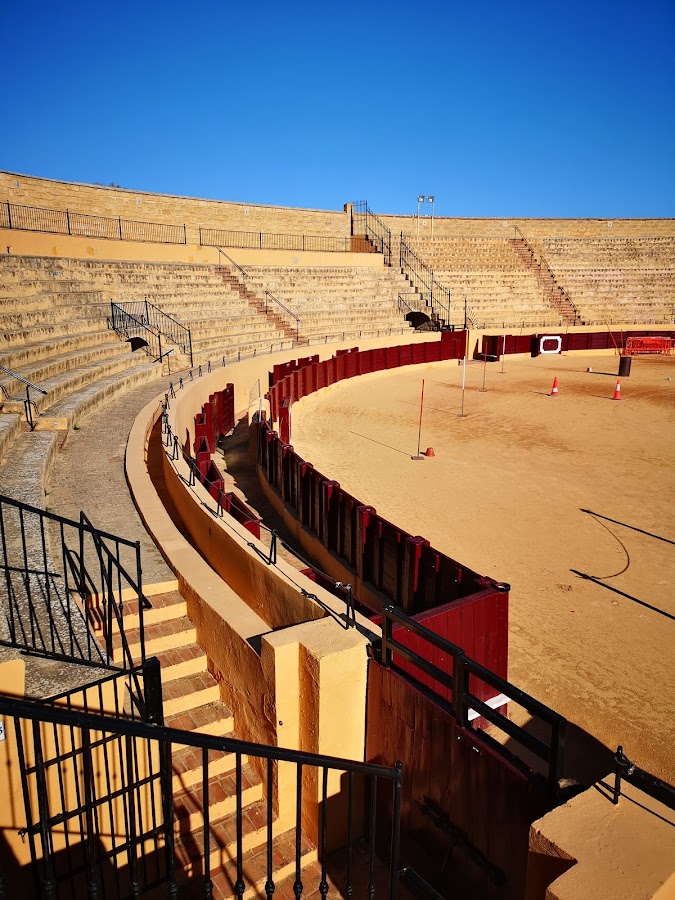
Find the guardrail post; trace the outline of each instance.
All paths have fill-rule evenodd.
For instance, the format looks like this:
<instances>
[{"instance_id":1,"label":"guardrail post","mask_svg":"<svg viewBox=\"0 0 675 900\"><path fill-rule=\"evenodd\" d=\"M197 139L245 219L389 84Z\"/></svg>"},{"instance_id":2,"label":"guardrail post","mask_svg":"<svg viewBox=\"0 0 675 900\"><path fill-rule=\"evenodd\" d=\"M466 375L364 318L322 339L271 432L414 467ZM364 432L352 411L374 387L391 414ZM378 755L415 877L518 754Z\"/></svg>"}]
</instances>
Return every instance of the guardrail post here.
<instances>
[{"instance_id":1,"label":"guardrail post","mask_svg":"<svg viewBox=\"0 0 675 900\"><path fill-rule=\"evenodd\" d=\"M119 237L120 240L122 240L122 222L121 217L118 217Z\"/></svg>"},{"instance_id":2,"label":"guardrail post","mask_svg":"<svg viewBox=\"0 0 675 900\"><path fill-rule=\"evenodd\" d=\"M467 712L464 697L467 685L467 672L464 652L461 651L454 654L453 659L453 671L452 702L453 712L457 722L460 727L466 727L467 721Z\"/></svg>"},{"instance_id":3,"label":"guardrail post","mask_svg":"<svg viewBox=\"0 0 675 900\"><path fill-rule=\"evenodd\" d=\"M567 720L563 719L559 719L551 728L551 756L549 764L549 779L553 792L557 798L560 780L563 776L563 769Z\"/></svg>"},{"instance_id":4,"label":"guardrail post","mask_svg":"<svg viewBox=\"0 0 675 900\"><path fill-rule=\"evenodd\" d=\"M151 657L144 662L143 667L144 699L144 714L143 719L147 724L164 725L160 661L157 657Z\"/></svg>"},{"instance_id":5,"label":"guardrail post","mask_svg":"<svg viewBox=\"0 0 675 900\"><path fill-rule=\"evenodd\" d=\"M7 202L6 205L7 206L8 224L9 229L13 228L11 216L11 210L10 206L11 206L9 202Z\"/></svg>"}]
</instances>

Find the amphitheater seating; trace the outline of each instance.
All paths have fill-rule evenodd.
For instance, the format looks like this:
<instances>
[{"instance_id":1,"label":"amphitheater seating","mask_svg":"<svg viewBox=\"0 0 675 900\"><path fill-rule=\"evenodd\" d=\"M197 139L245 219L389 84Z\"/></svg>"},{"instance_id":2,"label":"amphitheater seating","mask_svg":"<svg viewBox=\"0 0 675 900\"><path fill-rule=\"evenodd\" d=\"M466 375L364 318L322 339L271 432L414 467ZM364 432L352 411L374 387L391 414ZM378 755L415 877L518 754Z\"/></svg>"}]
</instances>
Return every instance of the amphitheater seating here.
<instances>
[{"instance_id":1,"label":"amphitheater seating","mask_svg":"<svg viewBox=\"0 0 675 900\"><path fill-rule=\"evenodd\" d=\"M394 329L401 333L411 328L397 307L398 293L410 290L410 286L400 274L390 267L247 267L247 285L261 297L268 290L299 317L301 334L311 343L320 338L348 338L380 333L390 333Z\"/></svg>"},{"instance_id":2,"label":"amphitheater seating","mask_svg":"<svg viewBox=\"0 0 675 900\"><path fill-rule=\"evenodd\" d=\"M548 238L529 241L536 257L546 259L558 284L566 290L579 313L581 321L590 324L608 321L618 323L671 323L675 312L675 238L668 237L644 238ZM434 237L408 239L410 246L434 272L437 281L448 288L461 308L465 296L475 324L491 326L526 324L551 326L561 324L561 313L547 300L545 285L518 250L519 240L512 238Z\"/></svg>"},{"instance_id":3,"label":"amphitheater seating","mask_svg":"<svg viewBox=\"0 0 675 900\"><path fill-rule=\"evenodd\" d=\"M458 321L463 317L464 297L474 325L492 327L523 324L555 326L561 324L561 314L548 302L533 270L523 265L508 238L436 237L432 239L408 239L409 244L417 255L433 270L436 280L451 291L451 320Z\"/></svg>"},{"instance_id":4,"label":"amphitheater seating","mask_svg":"<svg viewBox=\"0 0 675 900\"><path fill-rule=\"evenodd\" d=\"M541 248L559 282L564 285L586 322L644 323L673 323L675 314L675 238L670 237L632 238L549 238L533 242L533 249Z\"/></svg>"}]
</instances>

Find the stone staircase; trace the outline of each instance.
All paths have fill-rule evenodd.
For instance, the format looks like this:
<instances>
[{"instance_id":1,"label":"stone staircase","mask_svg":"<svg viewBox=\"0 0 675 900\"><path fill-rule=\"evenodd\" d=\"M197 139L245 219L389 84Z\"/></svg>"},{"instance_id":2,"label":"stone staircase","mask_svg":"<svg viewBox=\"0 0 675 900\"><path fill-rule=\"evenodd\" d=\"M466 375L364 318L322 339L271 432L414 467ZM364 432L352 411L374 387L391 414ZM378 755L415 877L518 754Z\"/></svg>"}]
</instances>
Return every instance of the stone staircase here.
<instances>
[{"instance_id":1,"label":"stone staircase","mask_svg":"<svg viewBox=\"0 0 675 900\"><path fill-rule=\"evenodd\" d=\"M236 275L232 268L220 265L217 270L225 283L241 297L253 309L267 320L274 328L278 330L280 339L294 341L303 345L307 341L301 337L291 317L283 314L280 308L272 302L268 303L258 294L248 288Z\"/></svg>"},{"instance_id":2,"label":"stone staircase","mask_svg":"<svg viewBox=\"0 0 675 900\"><path fill-rule=\"evenodd\" d=\"M560 315L562 323L566 325L580 324L578 314L567 293L558 283L548 265L542 263L535 255L527 241L522 238L512 238L510 243L522 264L528 269L534 273L540 286L545 299Z\"/></svg>"},{"instance_id":3,"label":"stone staircase","mask_svg":"<svg viewBox=\"0 0 675 900\"><path fill-rule=\"evenodd\" d=\"M236 738L233 716L221 700L217 683L208 670L207 658L197 643L195 629L187 615L185 601L177 590L151 597L152 609L144 611L144 633L146 657L157 656L161 665L164 721L167 726L185 731ZM267 877L267 810L261 779L245 754L241 756L241 824L237 823L237 754L208 751L208 810L211 877L216 897L234 897L237 877L237 834L241 827L242 866L246 897L264 897ZM172 749L174 834L177 877L182 897L203 897L204 809L202 750L186 745L174 745ZM273 825L273 853L275 882L285 881L295 873L295 830L283 831ZM127 637L132 655L139 659L141 648L137 600L123 602L123 612ZM304 868L317 859L316 849L302 836L301 863ZM118 636L114 642L115 659L122 659L122 640ZM147 896L160 898L163 892L152 892Z\"/></svg>"}]
</instances>

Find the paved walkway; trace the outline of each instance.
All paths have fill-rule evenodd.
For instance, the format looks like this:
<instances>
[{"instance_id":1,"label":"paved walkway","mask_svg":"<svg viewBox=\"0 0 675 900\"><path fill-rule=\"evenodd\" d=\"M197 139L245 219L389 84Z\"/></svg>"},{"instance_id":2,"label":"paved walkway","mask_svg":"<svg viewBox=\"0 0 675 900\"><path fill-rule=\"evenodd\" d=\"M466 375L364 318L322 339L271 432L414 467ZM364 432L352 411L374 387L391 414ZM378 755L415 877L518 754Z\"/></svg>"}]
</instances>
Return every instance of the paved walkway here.
<instances>
[{"instance_id":1,"label":"paved walkway","mask_svg":"<svg viewBox=\"0 0 675 900\"><path fill-rule=\"evenodd\" d=\"M171 379L165 378L133 389L117 397L82 421L78 429L70 431L66 441L54 458L48 481L45 505L49 510L70 518L77 519L82 509L96 526L132 541L140 540L144 584L170 580L174 577L145 528L135 508L126 480L124 466L126 444L131 427L140 410L155 397L161 398Z\"/></svg>"}]
</instances>

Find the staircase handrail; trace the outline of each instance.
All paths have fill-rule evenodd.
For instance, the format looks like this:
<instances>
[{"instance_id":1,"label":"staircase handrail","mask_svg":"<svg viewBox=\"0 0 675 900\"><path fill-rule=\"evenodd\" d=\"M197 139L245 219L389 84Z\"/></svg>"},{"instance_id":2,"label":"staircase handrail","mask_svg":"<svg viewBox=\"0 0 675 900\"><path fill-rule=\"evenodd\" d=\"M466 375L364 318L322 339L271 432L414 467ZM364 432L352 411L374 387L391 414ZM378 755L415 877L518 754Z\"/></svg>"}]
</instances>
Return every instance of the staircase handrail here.
<instances>
[{"instance_id":1,"label":"staircase handrail","mask_svg":"<svg viewBox=\"0 0 675 900\"><path fill-rule=\"evenodd\" d=\"M233 260L222 248L218 246L217 248L220 258L221 254L227 260L229 265L233 266L241 275L243 278L245 284L248 274L245 269Z\"/></svg>"},{"instance_id":2,"label":"staircase handrail","mask_svg":"<svg viewBox=\"0 0 675 900\"><path fill-rule=\"evenodd\" d=\"M266 300L265 305L266 311L268 306L267 302L267 298L271 299L275 303L286 313L293 319L295 320L296 326L296 339L299 339L300 318L281 301L267 289L263 290Z\"/></svg>"},{"instance_id":3,"label":"staircase handrail","mask_svg":"<svg viewBox=\"0 0 675 900\"><path fill-rule=\"evenodd\" d=\"M48 391L44 390L38 385L25 378L14 371L4 366L0 365L0 370L8 374L28 387L33 389L44 395L47 395Z\"/></svg>"},{"instance_id":4,"label":"staircase handrail","mask_svg":"<svg viewBox=\"0 0 675 900\"><path fill-rule=\"evenodd\" d=\"M352 215L351 230L353 236L353 220L354 210L356 214L364 216L365 236L374 238L373 243L380 245L379 252L383 253L384 261L385 265L391 265L391 231L373 211L369 208L367 200L362 201L355 201L352 205Z\"/></svg>"},{"instance_id":5,"label":"staircase handrail","mask_svg":"<svg viewBox=\"0 0 675 900\"><path fill-rule=\"evenodd\" d=\"M524 243L528 250L546 273L550 275L554 283L565 299L569 304L574 314L575 322L581 318L578 310L564 286L559 284L542 250L536 253L518 225L514 224L514 232Z\"/></svg>"},{"instance_id":6,"label":"staircase handrail","mask_svg":"<svg viewBox=\"0 0 675 900\"><path fill-rule=\"evenodd\" d=\"M401 231L400 238L400 266L402 270L407 267L415 278L429 291L432 313L434 312L434 302L438 305L445 316L445 323L450 325L450 307L451 297L450 290L436 281L434 271L414 252ZM443 304L438 298L439 291L447 305ZM409 256L413 259L414 265L410 263Z\"/></svg>"}]
</instances>

